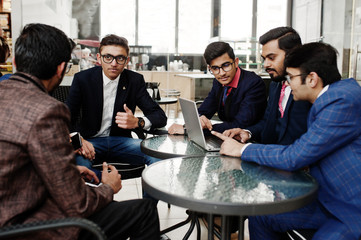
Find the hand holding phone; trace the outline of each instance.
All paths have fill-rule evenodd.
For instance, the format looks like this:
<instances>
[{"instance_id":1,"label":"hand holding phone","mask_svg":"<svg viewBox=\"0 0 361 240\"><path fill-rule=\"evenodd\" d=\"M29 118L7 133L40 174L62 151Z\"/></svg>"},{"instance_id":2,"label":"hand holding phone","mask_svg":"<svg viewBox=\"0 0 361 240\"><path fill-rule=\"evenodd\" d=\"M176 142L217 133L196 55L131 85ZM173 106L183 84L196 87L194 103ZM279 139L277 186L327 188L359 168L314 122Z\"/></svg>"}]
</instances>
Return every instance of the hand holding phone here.
<instances>
[{"instance_id":1,"label":"hand holding phone","mask_svg":"<svg viewBox=\"0 0 361 240\"><path fill-rule=\"evenodd\" d=\"M73 146L74 150L77 150L81 148L82 147L82 143L80 134L77 132L72 133L70 134L72 146Z\"/></svg>"}]
</instances>

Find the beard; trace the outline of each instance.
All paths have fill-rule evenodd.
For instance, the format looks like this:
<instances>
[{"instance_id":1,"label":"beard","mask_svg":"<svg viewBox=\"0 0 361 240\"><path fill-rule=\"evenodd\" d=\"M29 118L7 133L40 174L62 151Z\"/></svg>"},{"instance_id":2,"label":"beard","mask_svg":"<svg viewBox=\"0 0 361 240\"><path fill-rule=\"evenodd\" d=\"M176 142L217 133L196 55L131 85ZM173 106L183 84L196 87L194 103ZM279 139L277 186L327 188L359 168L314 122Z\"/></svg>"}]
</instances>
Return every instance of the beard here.
<instances>
[{"instance_id":1,"label":"beard","mask_svg":"<svg viewBox=\"0 0 361 240\"><path fill-rule=\"evenodd\" d=\"M281 82L286 80L285 76L275 76L277 77L270 76L272 81L277 82Z\"/></svg>"},{"instance_id":2,"label":"beard","mask_svg":"<svg viewBox=\"0 0 361 240\"><path fill-rule=\"evenodd\" d=\"M277 82L281 82L286 80L285 76L286 74L284 70L283 70L281 74L276 76L272 75L274 74L269 74L270 77L272 81ZM266 68L266 72L268 70L273 70L271 71L278 72L274 69L269 69L271 68L267 69Z\"/></svg>"}]
</instances>

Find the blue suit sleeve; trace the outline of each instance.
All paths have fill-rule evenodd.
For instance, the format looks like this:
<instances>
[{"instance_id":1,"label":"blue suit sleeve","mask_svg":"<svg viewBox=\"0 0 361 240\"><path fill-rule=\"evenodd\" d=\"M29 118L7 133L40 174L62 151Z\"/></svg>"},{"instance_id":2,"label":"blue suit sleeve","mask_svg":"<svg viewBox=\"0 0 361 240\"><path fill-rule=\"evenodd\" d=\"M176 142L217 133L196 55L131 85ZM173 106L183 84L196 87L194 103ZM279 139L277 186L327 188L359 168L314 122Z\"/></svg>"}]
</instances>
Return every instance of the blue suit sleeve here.
<instances>
[{"instance_id":1,"label":"blue suit sleeve","mask_svg":"<svg viewBox=\"0 0 361 240\"><path fill-rule=\"evenodd\" d=\"M314 163L332 154L337 150L342 156L342 148L346 146L356 139L361 133L360 125L361 123L361 114L359 110L360 104L354 104L355 99L348 97L350 96L336 99L330 99L326 93L321 99L317 99L311 110L309 118L309 127L306 133L303 135L291 145L287 146L252 144L248 146L241 157L243 160L255 162L264 165L287 170L296 170ZM351 157L346 154L342 157ZM349 151L348 155L353 153Z\"/></svg>"}]
</instances>

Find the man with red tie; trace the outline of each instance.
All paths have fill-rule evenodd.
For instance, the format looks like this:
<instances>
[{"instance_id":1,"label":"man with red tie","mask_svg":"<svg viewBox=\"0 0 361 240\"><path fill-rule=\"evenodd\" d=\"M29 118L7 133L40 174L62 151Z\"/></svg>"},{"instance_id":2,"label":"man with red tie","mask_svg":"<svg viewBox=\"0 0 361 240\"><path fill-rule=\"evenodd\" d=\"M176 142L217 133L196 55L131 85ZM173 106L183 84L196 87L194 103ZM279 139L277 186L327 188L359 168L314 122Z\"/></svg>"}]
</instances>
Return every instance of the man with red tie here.
<instances>
[{"instance_id":1,"label":"man with red tie","mask_svg":"<svg viewBox=\"0 0 361 240\"><path fill-rule=\"evenodd\" d=\"M214 76L213 85L211 90L199 108L200 120L203 129L214 130L220 132L233 128L244 128L252 125L256 123L262 118L266 105L266 91L265 84L261 78L253 72L242 69L238 66L239 60L235 55L229 44L225 42L214 42L208 45L204 53L204 58L210 71ZM184 132L182 125L174 124L167 130L171 134L183 134ZM210 120L216 112L222 123L212 124Z\"/></svg>"}]
</instances>

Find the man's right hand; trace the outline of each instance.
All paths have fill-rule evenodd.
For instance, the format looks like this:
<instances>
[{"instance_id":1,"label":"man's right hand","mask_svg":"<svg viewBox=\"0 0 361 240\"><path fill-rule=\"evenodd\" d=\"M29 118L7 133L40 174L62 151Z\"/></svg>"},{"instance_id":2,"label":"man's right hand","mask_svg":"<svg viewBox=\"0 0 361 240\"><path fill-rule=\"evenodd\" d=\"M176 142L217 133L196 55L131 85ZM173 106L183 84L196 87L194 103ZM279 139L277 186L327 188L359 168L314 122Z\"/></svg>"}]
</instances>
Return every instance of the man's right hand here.
<instances>
[{"instance_id":1,"label":"man's right hand","mask_svg":"<svg viewBox=\"0 0 361 240\"><path fill-rule=\"evenodd\" d=\"M114 194L118 192L122 187L121 179L121 175L120 175L115 167L111 165L109 165L105 162L103 162L102 181L103 184L108 184L113 190ZM108 172L109 168L111 170Z\"/></svg>"},{"instance_id":2,"label":"man's right hand","mask_svg":"<svg viewBox=\"0 0 361 240\"><path fill-rule=\"evenodd\" d=\"M233 138L243 143L246 143L250 138L250 136L249 132L244 130L240 128L232 128L234 129L230 129L223 132L223 135Z\"/></svg>"},{"instance_id":3,"label":"man's right hand","mask_svg":"<svg viewBox=\"0 0 361 240\"><path fill-rule=\"evenodd\" d=\"M82 146L79 152L82 155L87 159L92 160L96 159L95 158L95 150L92 144L92 143L89 142L82 138L81 137L82 142Z\"/></svg>"}]
</instances>

